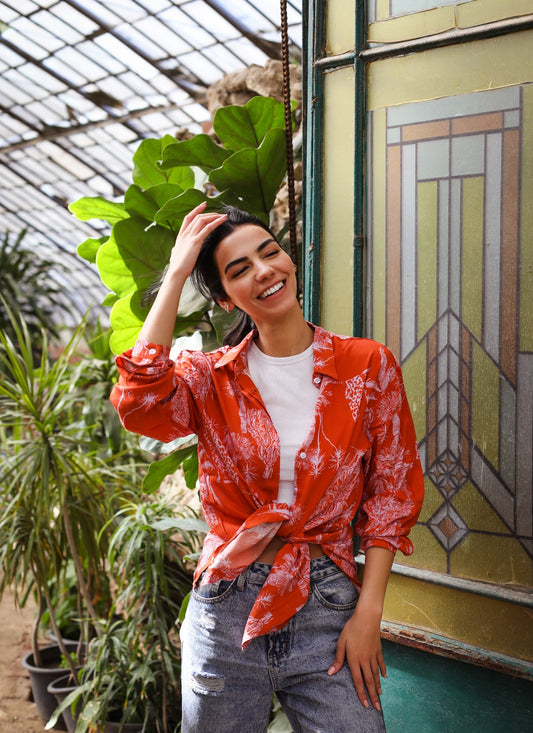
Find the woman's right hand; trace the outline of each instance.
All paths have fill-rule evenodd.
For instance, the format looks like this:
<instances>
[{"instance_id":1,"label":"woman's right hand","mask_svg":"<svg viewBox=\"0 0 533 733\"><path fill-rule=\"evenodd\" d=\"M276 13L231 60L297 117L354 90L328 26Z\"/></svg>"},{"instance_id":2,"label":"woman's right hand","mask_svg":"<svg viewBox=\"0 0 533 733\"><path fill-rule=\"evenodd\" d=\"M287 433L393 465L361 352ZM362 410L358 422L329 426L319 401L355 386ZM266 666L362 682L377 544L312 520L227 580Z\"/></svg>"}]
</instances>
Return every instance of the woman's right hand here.
<instances>
[{"instance_id":1,"label":"woman's right hand","mask_svg":"<svg viewBox=\"0 0 533 733\"><path fill-rule=\"evenodd\" d=\"M206 237L210 233L226 219L226 214L213 212L203 213L207 202L203 202L188 213L184 218L171 253L167 275L178 273L184 280L192 273L202 245Z\"/></svg>"},{"instance_id":2,"label":"woman's right hand","mask_svg":"<svg viewBox=\"0 0 533 733\"><path fill-rule=\"evenodd\" d=\"M146 318L139 334L140 339L163 345L171 346L176 316L183 286L193 269L206 236L226 219L226 215L217 213L203 213L207 203L203 202L188 213L184 218L171 253L169 264L154 302Z\"/></svg>"}]
</instances>

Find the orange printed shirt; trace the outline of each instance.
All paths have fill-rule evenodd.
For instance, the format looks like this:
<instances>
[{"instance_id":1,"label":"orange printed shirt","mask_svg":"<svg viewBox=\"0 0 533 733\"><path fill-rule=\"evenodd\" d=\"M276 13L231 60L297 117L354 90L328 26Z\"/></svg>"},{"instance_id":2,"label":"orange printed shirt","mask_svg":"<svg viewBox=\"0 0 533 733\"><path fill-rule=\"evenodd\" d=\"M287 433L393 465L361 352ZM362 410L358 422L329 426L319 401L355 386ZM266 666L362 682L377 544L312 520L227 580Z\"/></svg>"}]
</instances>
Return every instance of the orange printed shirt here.
<instances>
[{"instance_id":1,"label":"orange printed shirt","mask_svg":"<svg viewBox=\"0 0 533 733\"><path fill-rule=\"evenodd\" d=\"M182 351L175 362L169 359L169 348L142 341L116 359L120 377L110 396L126 429L167 442L194 432L198 437L199 481L202 505L209 529L194 579L209 583L222 579L233 580L258 557L276 533L285 540L249 616L243 636L243 647L253 638L281 628L305 603L309 594L310 557L308 543L320 544L325 553L357 584L353 547L353 530L361 539L361 550L375 545L411 555L413 546L407 535L420 513L424 485L413 424L398 363L388 348L371 340L338 336L314 325L313 358L313 381L319 393L313 422L295 460L295 501L291 506L277 502L280 458L279 437L247 369L247 351L257 332L252 332L236 347L223 347L213 352Z\"/></svg>"}]
</instances>

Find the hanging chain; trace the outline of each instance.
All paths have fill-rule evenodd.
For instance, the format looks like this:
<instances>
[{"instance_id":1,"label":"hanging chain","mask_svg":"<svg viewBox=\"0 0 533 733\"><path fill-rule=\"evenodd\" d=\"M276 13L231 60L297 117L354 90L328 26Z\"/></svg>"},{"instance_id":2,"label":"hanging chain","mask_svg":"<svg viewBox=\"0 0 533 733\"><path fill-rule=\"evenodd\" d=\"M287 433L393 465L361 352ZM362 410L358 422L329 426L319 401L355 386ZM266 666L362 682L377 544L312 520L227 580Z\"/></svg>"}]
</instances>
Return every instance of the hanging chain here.
<instances>
[{"instance_id":1,"label":"hanging chain","mask_svg":"<svg viewBox=\"0 0 533 733\"><path fill-rule=\"evenodd\" d=\"M285 119L285 132L287 163L287 175L289 215L290 253L294 262L298 266L298 259L296 225L296 217L293 150L292 129L292 118L290 86L289 48L287 10L287 0L280 0L281 12L281 53L283 80L283 96Z\"/></svg>"}]
</instances>

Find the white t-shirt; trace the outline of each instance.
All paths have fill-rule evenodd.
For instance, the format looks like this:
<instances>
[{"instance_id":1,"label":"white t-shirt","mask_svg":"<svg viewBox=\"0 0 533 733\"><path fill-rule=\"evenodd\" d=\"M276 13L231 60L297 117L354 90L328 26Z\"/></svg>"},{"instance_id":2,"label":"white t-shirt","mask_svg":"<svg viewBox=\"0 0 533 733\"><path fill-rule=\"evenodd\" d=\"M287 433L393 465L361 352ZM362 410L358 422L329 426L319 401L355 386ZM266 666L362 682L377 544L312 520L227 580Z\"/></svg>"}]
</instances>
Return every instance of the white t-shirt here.
<instances>
[{"instance_id":1,"label":"white t-shirt","mask_svg":"<svg viewBox=\"0 0 533 733\"><path fill-rule=\"evenodd\" d=\"M278 434L280 445L280 481L277 501L291 505L294 500L294 482L296 453L301 447L306 438L312 423L319 391L313 383L313 344L299 354L287 357L274 357L264 354L253 341L247 355L249 373L257 388Z\"/></svg>"}]
</instances>

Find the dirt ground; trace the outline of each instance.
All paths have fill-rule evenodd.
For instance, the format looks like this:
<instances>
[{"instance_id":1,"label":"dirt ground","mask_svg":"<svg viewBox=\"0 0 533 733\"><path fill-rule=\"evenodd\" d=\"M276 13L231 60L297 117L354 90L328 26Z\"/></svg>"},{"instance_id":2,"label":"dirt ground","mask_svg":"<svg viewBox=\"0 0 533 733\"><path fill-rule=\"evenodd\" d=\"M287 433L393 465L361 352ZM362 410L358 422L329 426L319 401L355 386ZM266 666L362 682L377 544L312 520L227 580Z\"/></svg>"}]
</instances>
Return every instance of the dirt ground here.
<instances>
[{"instance_id":1,"label":"dirt ground","mask_svg":"<svg viewBox=\"0 0 533 733\"><path fill-rule=\"evenodd\" d=\"M31 649L31 631L34 608L30 605L20 611L15 608L12 595L6 591L0 603L0 733L41 733L45 730L34 703L30 701L30 683L21 661L25 653Z\"/></svg>"}]
</instances>

